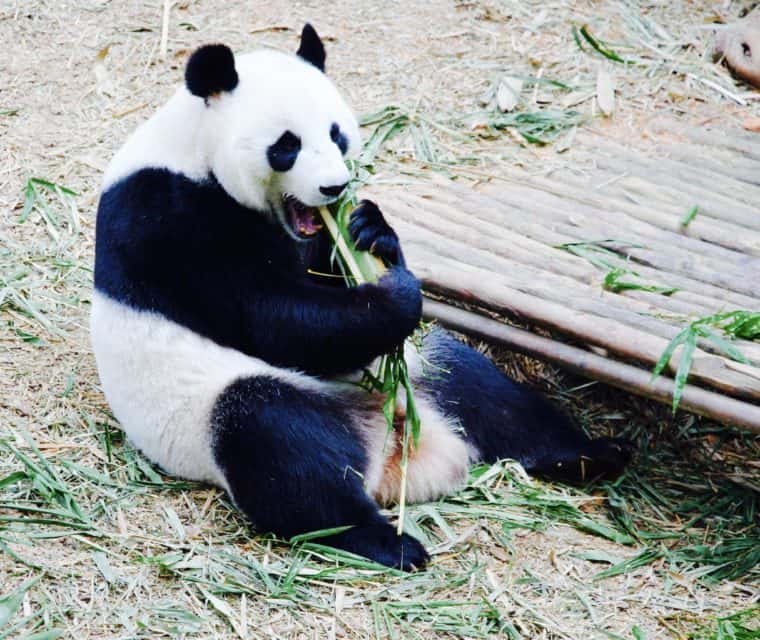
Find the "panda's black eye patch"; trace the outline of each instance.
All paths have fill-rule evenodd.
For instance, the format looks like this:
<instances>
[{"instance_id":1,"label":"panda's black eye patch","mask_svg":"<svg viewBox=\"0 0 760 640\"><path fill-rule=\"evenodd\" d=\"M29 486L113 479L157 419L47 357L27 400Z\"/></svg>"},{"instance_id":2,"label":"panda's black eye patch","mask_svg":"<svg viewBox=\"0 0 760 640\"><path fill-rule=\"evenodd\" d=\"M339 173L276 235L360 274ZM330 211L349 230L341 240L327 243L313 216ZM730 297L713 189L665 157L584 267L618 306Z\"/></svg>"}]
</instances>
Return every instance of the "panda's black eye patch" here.
<instances>
[{"instance_id":1,"label":"panda's black eye patch","mask_svg":"<svg viewBox=\"0 0 760 640\"><path fill-rule=\"evenodd\" d=\"M330 136L332 141L337 145L340 150L342 154L345 154L348 148L348 141L345 135L341 132L340 128L337 123L333 123L330 130Z\"/></svg>"},{"instance_id":2,"label":"panda's black eye patch","mask_svg":"<svg viewBox=\"0 0 760 640\"><path fill-rule=\"evenodd\" d=\"M268 147L267 152L267 157L271 167L275 171L282 172L290 170L292 168L301 149L301 141L299 137L287 129L276 142Z\"/></svg>"}]
</instances>

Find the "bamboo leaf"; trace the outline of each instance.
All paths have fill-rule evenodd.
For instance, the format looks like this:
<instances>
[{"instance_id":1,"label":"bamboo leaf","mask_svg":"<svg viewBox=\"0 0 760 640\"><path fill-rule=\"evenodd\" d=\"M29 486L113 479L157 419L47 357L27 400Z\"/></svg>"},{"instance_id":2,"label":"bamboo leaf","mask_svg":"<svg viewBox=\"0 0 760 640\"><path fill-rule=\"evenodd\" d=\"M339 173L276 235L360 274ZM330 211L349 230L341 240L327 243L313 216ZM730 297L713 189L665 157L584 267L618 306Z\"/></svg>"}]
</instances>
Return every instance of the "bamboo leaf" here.
<instances>
[{"instance_id":1,"label":"bamboo leaf","mask_svg":"<svg viewBox=\"0 0 760 640\"><path fill-rule=\"evenodd\" d=\"M23 600L25 593L41 579L41 575L28 581L15 590L0 597L0 628L6 625L13 616L21 604Z\"/></svg>"},{"instance_id":2,"label":"bamboo leaf","mask_svg":"<svg viewBox=\"0 0 760 640\"><path fill-rule=\"evenodd\" d=\"M686 337L691 328L687 328L678 333L667 346L660 358L653 368L651 382L660 375L670 361L676 348L685 341Z\"/></svg>"},{"instance_id":3,"label":"bamboo leaf","mask_svg":"<svg viewBox=\"0 0 760 640\"><path fill-rule=\"evenodd\" d=\"M518 104L520 99L520 95L523 87L523 80L519 78L509 76L505 76L499 83L496 94L496 102L500 111L505 112L513 111Z\"/></svg>"},{"instance_id":4,"label":"bamboo leaf","mask_svg":"<svg viewBox=\"0 0 760 640\"><path fill-rule=\"evenodd\" d=\"M675 415L688 377L691 366L696 345L697 333L690 328L686 335L678 367L675 378L675 386L673 396L672 410Z\"/></svg>"},{"instance_id":5,"label":"bamboo leaf","mask_svg":"<svg viewBox=\"0 0 760 640\"><path fill-rule=\"evenodd\" d=\"M594 36L592 36L587 25L583 25L580 29L580 35L600 54L609 59L619 63L627 64L628 62L612 50L603 45L601 41L597 40Z\"/></svg>"},{"instance_id":6,"label":"bamboo leaf","mask_svg":"<svg viewBox=\"0 0 760 640\"><path fill-rule=\"evenodd\" d=\"M750 362L730 341L722 337L709 328L702 326L697 326L695 329L699 336L706 339L714 344L719 350L732 359L740 363L749 364Z\"/></svg>"}]
</instances>

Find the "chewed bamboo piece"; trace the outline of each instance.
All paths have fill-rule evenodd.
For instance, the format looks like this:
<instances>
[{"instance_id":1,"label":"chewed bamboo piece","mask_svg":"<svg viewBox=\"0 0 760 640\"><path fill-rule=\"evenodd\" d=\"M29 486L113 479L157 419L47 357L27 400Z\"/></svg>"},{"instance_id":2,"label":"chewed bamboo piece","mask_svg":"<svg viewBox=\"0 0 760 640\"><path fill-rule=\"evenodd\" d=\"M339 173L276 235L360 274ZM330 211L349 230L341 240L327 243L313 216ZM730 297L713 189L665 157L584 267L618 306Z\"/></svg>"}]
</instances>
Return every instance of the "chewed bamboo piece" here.
<instances>
[{"instance_id":1,"label":"chewed bamboo piece","mask_svg":"<svg viewBox=\"0 0 760 640\"><path fill-rule=\"evenodd\" d=\"M401 344L395 351L382 357L377 376L366 371L365 378L370 380L369 390L378 390L387 394L383 410L388 426L389 432L393 432L397 393L403 387L406 400L404 425L402 436L402 454L400 464L399 512L397 532L401 536L405 515L405 503L408 463L409 437L416 446L419 437L420 421L415 406L412 387L404 358L404 348ZM332 239L349 286L367 283L376 283L387 269L381 260L364 251L356 251L345 229L346 220L341 220L340 206L336 218L327 207L319 207L320 215Z\"/></svg>"}]
</instances>

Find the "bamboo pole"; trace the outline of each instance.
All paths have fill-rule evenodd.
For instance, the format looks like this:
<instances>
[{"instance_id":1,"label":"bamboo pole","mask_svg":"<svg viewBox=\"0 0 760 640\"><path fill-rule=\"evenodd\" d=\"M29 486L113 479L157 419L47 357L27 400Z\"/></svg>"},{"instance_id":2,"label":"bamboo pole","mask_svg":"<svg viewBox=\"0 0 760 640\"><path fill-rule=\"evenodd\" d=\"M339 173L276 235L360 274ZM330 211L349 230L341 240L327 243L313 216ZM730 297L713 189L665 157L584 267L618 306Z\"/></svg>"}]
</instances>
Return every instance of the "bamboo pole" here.
<instances>
[{"instance_id":1,"label":"bamboo pole","mask_svg":"<svg viewBox=\"0 0 760 640\"><path fill-rule=\"evenodd\" d=\"M710 149L709 154L705 153L705 148L699 145L686 143L659 145L653 150L660 155L668 155L689 167L704 167L719 176L725 176L740 182L760 186L760 173L757 169L757 162L739 156L730 151L717 149Z\"/></svg>"},{"instance_id":2,"label":"bamboo pole","mask_svg":"<svg viewBox=\"0 0 760 640\"><path fill-rule=\"evenodd\" d=\"M730 220L751 228L760 229L760 220L757 207L760 200L760 189L752 185L725 177L703 169L686 166L681 163L662 156L655 158L633 153L621 146L608 140L595 140L596 149L593 157L597 166L619 172L627 172L655 185L666 187L670 193L680 194L680 198L689 197L714 216L720 219ZM598 153L599 148L606 153Z\"/></svg>"},{"instance_id":3,"label":"bamboo pole","mask_svg":"<svg viewBox=\"0 0 760 640\"><path fill-rule=\"evenodd\" d=\"M471 203L464 199L453 204L439 201L438 197L430 198L422 197L414 192L400 192L387 208L391 215L432 230L436 229L439 219L457 217L457 211L472 211L468 216L470 224L474 216L479 224L471 225L473 238L483 226L481 238L486 234L489 239L476 241L472 246L481 246L479 242L493 243L494 238L500 241L496 221L501 220L501 227L509 228L511 233L528 237L535 244L542 245L541 259L528 262L547 271L573 276L581 282L598 284L602 273L594 267L584 270L581 278L565 267L566 260L589 264L584 260L556 248L560 244L613 237L613 231L620 231L592 220L573 218L579 226L527 220L525 214L513 206L505 207L498 200L487 197L476 197ZM738 282L747 282L746 272L733 271L734 281L727 277L710 278L710 272L697 266L694 272L710 282L706 283L690 275L688 265L700 260L683 251L677 255L686 263L677 270L687 274L673 273L663 265L676 271L676 266L667 257L667 247L662 247L660 252L666 257L658 260L646 260L644 264L631 265L624 256L609 258L615 266L633 268L647 281L677 287L682 290L674 298L687 298L689 303L703 307L710 314L728 304L740 308L749 308L758 301L753 297L731 291L731 286ZM642 250L630 248L624 250L633 257L642 256ZM501 254L511 254L511 247L506 236ZM665 308L672 310L672 306L666 301L661 301ZM641 242L640 238L630 236L632 242ZM647 262L655 262L659 267L648 266ZM750 283L747 288L753 289L756 284ZM646 256L655 255L659 252L649 252ZM520 260L515 252L515 259Z\"/></svg>"},{"instance_id":4,"label":"bamboo pole","mask_svg":"<svg viewBox=\"0 0 760 640\"><path fill-rule=\"evenodd\" d=\"M594 190L576 178L568 177L561 182L543 177L526 175L514 170L506 169L503 177L513 180L519 184L525 184L565 198L570 198L602 210L623 211L636 218L650 223L663 229L682 233L693 238L703 239L723 247L760 257L760 234L729 222L718 222L697 216L685 230L680 227L680 220L684 211L671 211L667 213L625 201L620 198L613 198Z\"/></svg>"},{"instance_id":5,"label":"bamboo pole","mask_svg":"<svg viewBox=\"0 0 760 640\"><path fill-rule=\"evenodd\" d=\"M503 279L488 271L452 262L433 253L426 256L419 255L412 265L427 289L465 302L478 304L503 314L525 319L531 323L558 331L583 342L605 348L623 358L655 364L667 345L668 340L622 323L528 294L507 285ZM694 354L690 375L695 379L733 395L760 400L760 379L730 368L724 359L697 349ZM678 350L671 360L668 370L675 371L680 355Z\"/></svg>"},{"instance_id":6,"label":"bamboo pole","mask_svg":"<svg viewBox=\"0 0 760 640\"><path fill-rule=\"evenodd\" d=\"M659 318L638 302L599 290L574 287L555 279L546 281L540 274L513 274L511 269L495 270L490 264L481 262L477 254L478 250L470 249L468 261L464 262L460 254L450 253L448 242L443 239L437 239L430 244L411 239L406 243L409 262L416 271L425 274L439 264L458 271L465 277L474 269L482 270L483 274L490 274L491 283L509 288L536 299L552 304L558 304L567 310L580 312L603 321L614 321L623 331L642 332L669 342L683 327L684 323L674 326ZM732 343L743 355L753 363L753 370L760 374L760 345L744 340L736 340ZM697 343L701 350L716 356L727 366L731 361L725 358L711 341L699 338ZM444 282L430 281L436 288L445 286ZM636 344L632 334L627 340ZM482 304L488 305L490 301L484 300Z\"/></svg>"},{"instance_id":7,"label":"bamboo pole","mask_svg":"<svg viewBox=\"0 0 760 640\"><path fill-rule=\"evenodd\" d=\"M673 120L652 123L655 131L664 131L679 134L691 141L705 146L729 149L755 161L760 161L760 143L747 139L743 131L737 129L731 130L722 129L716 130L685 125Z\"/></svg>"},{"instance_id":8,"label":"bamboo pole","mask_svg":"<svg viewBox=\"0 0 760 640\"><path fill-rule=\"evenodd\" d=\"M672 404L675 383L670 378L660 377L652 381L650 373L634 366L610 360L576 347L557 342L467 311L427 299L425 299L423 311L425 318L438 320L444 326L484 339L501 343L521 353L543 360L550 361L579 374L663 403ZM687 384L684 389L679 405L681 409L725 423L743 427L760 434L760 407Z\"/></svg>"},{"instance_id":9,"label":"bamboo pole","mask_svg":"<svg viewBox=\"0 0 760 640\"><path fill-rule=\"evenodd\" d=\"M502 224L551 246L581 240L598 240L610 237L621 239L629 238L632 242L641 244L640 228L628 217L615 211L593 210L586 211L569 202L556 199L543 200L546 194L539 192L530 192L520 195L513 190L491 186L480 190L486 191L483 198L461 194L454 205L472 212L474 217ZM656 268L644 276L662 280L662 272L672 272L679 276L677 287L709 294L717 299L724 299L740 306L746 306L760 285L760 260L735 251L725 251L704 260L708 267L700 267L701 258L693 246L679 247L678 239L686 239L677 233L669 234L660 229L654 229L655 237L647 236L644 242L652 249L631 247L626 251ZM440 205L438 195L432 198L404 197L423 209L440 209L451 204ZM709 246L707 243L690 239L690 243ZM746 277L756 271L759 276L756 280ZM535 223L536 216L551 223ZM680 264L675 261L671 254L681 260ZM690 264L696 266L693 271L688 270ZM705 284L713 286L706 290Z\"/></svg>"},{"instance_id":10,"label":"bamboo pole","mask_svg":"<svg viewBox=\"0 0 760 640\"><path fill-rule=\"evenodd\" d=\"M597 166L617 172L630 174L631 178L617 183L618 187L629 182L638 180L639 186L649 187L648 191L644 189L643 193L650 193L658 189L675 201L680 197L686 211L692 204L696 204L712 218L730 222L756 231L760 230L760 218L757 207L740 202L734 197L726 196L692 182L684 182L672 168L672 163L666 159L658 159L658 167L654 168L647 167L643 162L628 157L621 159L600 154L595 157Z\"/></svg>"},{"instance_id":11,"label":"bamboo pole","mask_svg":"<svg viewBox=\"0 0 760 640\"><path fill-rule=\"evenodd\" d=\"M709 243L683 233L680 222L688 208L672 207L666 211L676 228L667 229L633 216L618 206L622 201L599 194L599 200L591 204L573 199L559 192L558 186L553 193L531 184L523 184L507 187L493 183L481 185L476 189L466 189L454 184L442 185L434 190L429 187L422 193L423 186L407 190L420 196L424 193L428 200L453 207L464 208L473 215L501 224L517 225L527 222L546 232L548 225L536 225L532 220L535 214L553 215L570 224L576 225L584 219L591 223L604 221L616 227L619 233L627 230L647 239L647 244L656 243L673 248L684 255L700 255L729 264L743 264L752 259L743 252ZM543 242L553 245L561 242L547 238ZM587 184L584 189L589 192L593 187ZM622 204L636 207L629 202ZM503 206L495 207L499 202Z\"/></svg>"},{"instance_id":12,"label":"bamboo pole","mask_svg":"<svg viewBox=\"0 0 760 640\"><path fill-rule=\"evenodd\" d=\"M623 201L617 196L606 195L589 183L580 184L574 176L561 175L560 185L566 180L574 185L579 185L582 192L595 191L596 201L586 202L561 191L560 187L549 189L531 182L534 177L524 174L524 179L519 179L517 174L503 179L509 182L484 182L473 188L449 181L436 183L434 188L428 186L426 192L428 197L453 206L461 206L463 202L471 207L481 202L486 211L495 199L529 219L537 204L554 211L563 211L567 209L571 213L584 213L604 217L612 221L623 219L627 225L635 225L636 231L648 237L658 237L667 236L669 242L700 254L729 259L738 252L718 246L706 244L698 239L681 234L678 230L665 229L652 222L631 215L619 205L637 206L629 201ZM424 185L417 185L413 190L422 190ZM479 206L472 213L481 211ZM521 192L523 197L513 196Z\"/></svg>"}]
</instances>

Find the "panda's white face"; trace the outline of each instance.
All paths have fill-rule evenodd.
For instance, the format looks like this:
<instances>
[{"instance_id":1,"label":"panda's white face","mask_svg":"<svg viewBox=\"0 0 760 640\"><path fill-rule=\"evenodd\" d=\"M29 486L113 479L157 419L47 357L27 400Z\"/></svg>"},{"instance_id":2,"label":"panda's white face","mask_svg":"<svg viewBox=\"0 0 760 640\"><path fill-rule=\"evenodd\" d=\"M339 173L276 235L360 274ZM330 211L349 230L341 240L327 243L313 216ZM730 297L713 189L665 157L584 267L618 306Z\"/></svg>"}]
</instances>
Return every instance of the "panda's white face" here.
<instances>
[{"instance_id":1,"label":"panda's white face","mask_svg":"<svg viewBox=\"0 0 760 640\"><path fill-rule=\"evenodd\" d=\"M248 207L273 212L296 237L313 235L319 228L316 207L337 199L350 177L344 160L360 149L359 127L355 117L328 77L316 67L297 56L271 51L259 51L235 57L235 67L239 80L233 91L223 91L206 98L206 113L202 119L202 143L211 169L222 186L235 200Z\"/></svg>"}]
</instances>

